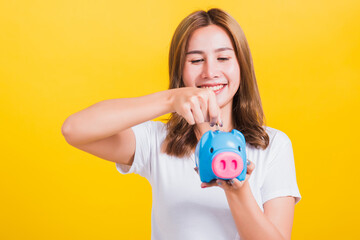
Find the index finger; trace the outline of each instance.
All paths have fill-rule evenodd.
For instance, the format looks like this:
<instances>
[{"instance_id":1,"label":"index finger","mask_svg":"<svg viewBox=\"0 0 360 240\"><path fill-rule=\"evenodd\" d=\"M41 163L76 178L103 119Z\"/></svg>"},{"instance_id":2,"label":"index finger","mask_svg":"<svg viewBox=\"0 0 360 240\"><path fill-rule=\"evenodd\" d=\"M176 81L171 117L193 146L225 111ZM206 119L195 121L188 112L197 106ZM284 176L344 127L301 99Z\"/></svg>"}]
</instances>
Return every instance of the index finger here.
<instances>
[{"instance_id":1,"label":"index finger","mask_svg":"<svg viewBox=\"0 0 360 240\"><path fill-rule=\"evenodd\" d=\"M213 93L209 95L209 101L208 99L209 104L208 108L210 123L211 124L215 125L216 123L220 123L221 119L220 118L220 109L217 103L217 102L216 98L215 93L211 92Z\"/></svg>"}]
</instances>

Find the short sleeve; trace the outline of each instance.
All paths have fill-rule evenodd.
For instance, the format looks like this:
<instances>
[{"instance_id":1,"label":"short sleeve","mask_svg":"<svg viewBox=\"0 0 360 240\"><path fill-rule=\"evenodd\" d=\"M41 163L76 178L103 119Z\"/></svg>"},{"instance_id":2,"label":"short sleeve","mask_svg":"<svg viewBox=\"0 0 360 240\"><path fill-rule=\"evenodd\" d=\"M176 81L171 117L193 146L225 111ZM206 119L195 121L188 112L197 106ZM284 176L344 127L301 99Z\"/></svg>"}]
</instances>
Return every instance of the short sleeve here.
<instances>
[{"instance_id":1,"label":"short sleeve","mask_svg":"<svg viewBox=\"0 0 360 240\"><path fill-rule=\"evenodd\" d=\"M151 169L153 157L155 153L153 152L157 151L158 141L158 131L160 127L162 127L163 123L154 121L148 121L132 127L135 137L136 143L136 147L135 151L134 160L131 166L118 163L116 163L116 167L118 171L122 174L136 173L144 177L150 181L151 175Z\"/></svg>"},{"instance_id":2,"label":"short sleeve","mask_svg":"<svg viewBox=\"0 0 360 240\"><path fill-rule=\"evenodd\" d=\"M281 131L280 135L282 135L284 139L280 145L276 147L276 152L275 152L271 161L267 166L266 173L263 184L261 188L262 201L264 205L264 203L269 200L278 197L291 196L295 197L295 203L300 202L301 196L297 185L294 158L292 146L290 139L283 133Z\"/></svg>"}]
</instances>

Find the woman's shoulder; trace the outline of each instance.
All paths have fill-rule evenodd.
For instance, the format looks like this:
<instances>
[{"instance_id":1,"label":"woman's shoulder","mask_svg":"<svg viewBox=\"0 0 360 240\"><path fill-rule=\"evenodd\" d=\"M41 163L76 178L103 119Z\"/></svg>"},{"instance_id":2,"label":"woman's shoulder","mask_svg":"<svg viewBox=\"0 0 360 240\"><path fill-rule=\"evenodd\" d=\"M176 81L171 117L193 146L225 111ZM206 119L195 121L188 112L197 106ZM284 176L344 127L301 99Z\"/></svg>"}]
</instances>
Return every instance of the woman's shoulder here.
<instances>
[{"instance_id":1,"label":"woman's shoulder","mask_svg":"<svg viewBox=\"0 0 360 240\"><path fill-rule=\"evenodd\" d=\"M265 130L269 137L269 142L268 146L264 149L262 148L258 148L251 146L247 144L247 154L249 158L253 160L258 167L261 165L266 166L272 162L278 154L293 148L292 147L291 141L286 133L278 129L272 128L274 127L264 126L264 130Z\"/></svg>"},{"instance_id":2,"label":"woman's shoulder","mask_svg":"<svg viewBox=\"0 0 360 240\"><path fill-rule=\"evenodd\" d=\"M276 145L283 145L289 143L291 143L291 141L287 134L284 132L278 129L273 128L268 126L264 126L265 130L269 137L269 146Z\"/></svg>"}]
</instances>

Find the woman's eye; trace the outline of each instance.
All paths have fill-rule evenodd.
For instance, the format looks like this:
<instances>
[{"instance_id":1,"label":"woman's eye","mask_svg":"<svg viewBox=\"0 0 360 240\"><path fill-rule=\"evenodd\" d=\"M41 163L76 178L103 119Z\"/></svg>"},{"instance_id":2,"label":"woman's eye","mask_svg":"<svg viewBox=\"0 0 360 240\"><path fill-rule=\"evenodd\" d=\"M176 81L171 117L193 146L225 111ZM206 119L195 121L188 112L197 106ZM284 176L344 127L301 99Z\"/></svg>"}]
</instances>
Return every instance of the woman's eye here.
<instances>
[{"instance_id":1,"label":"woman's eye","mask_svg":"<svg viewBox=\"0 0 360 240\"><path fill-rule=\"evenodd\" d=\"M197 59L199 60L195 60L189 61L194 64L195 63L203 62L205 60L203 59ZM229 58L218 58L219 61L225 61L229 60Z\"/></svg>"},{"instance_id":2,"label":"woman's eye","mask_svg":"<svg viewBox=\"0 0 360 240\"><path fill-rule=\"evenodd\" d=\"M197 63L205 60L203 59L199 59L197 60L192 60L191 63Z\"/></svg>"}]
</instances>

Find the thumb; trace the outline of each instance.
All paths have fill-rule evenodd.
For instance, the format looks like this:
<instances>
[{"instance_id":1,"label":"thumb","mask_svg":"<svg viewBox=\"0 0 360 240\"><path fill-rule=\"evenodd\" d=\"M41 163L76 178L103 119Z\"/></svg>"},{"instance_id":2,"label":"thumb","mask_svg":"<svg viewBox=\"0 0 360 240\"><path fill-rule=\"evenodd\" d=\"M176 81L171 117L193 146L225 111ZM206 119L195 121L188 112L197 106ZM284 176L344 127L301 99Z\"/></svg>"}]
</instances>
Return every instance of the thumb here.
<instances>
[{"instance_id":1,"label":"thumb","mask_svg":"<svg viewBox=\"0 0 360 240\"><path fill-rule=\"evenodd\" d=\"M248 159L247 160L247 174L251 174L255 168L255 164L251 161Z\"/></svg>"}]
</instances>

